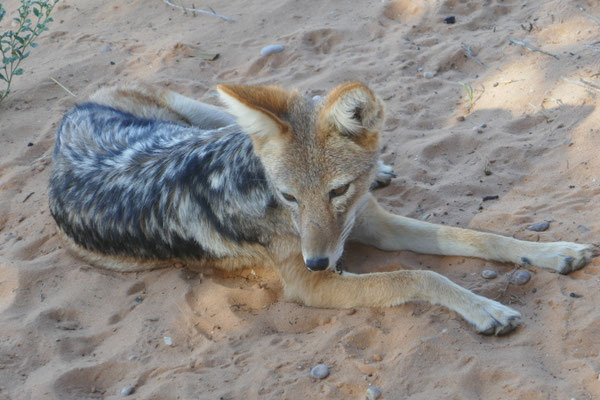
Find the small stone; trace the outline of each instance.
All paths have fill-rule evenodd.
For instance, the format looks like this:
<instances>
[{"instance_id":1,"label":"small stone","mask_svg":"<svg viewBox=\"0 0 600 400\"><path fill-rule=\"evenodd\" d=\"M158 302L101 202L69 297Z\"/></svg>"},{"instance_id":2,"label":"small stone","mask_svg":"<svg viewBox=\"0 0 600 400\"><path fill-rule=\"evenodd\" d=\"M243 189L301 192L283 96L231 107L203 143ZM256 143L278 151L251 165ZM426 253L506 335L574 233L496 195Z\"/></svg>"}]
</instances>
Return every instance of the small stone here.
<instances>
[{"instance_id":1,"label":"small stone","mask_svg":"<svg viewBox=\"0 0 600 400\"><path fill-rule=\"evenodd\" d=\"M171 338L172 337L166 336L164 336L164 343L168 346L173 346L173 342Z\"/></svg>"},{"instance_id":2,"label":"small stone","mask_svg":"<svg viewBox=\"0 0 600 400\"><path fill-rule=\"evenodd\" d=\"M133 361L133 360L137 359L137 355L133 354L129 356L128 359L129 361Z\"/></svg>"},{"instance_id":3,"label":"small stone","mask_svg":"<svg viewBox=\"0 0 600 400\"><path fill-rule=\"evenodd\" d=\"M454 24L456 21L456 17L454 16L449 16L445 18L444 19L444 23L449 24Z\"/></svg>"},{"instance_id":4,"label":"small stone","mask_svg":"<svg viewBox=\"0 0 600 400\"><path fill-rule=\"evenodd\" d=\"M579 225L576 227L584 232L589 232L590 230L591 229L583 225Z\"/></svg>"},{"instance_id":5,"label":"small stone","mask_svg":"<svg viewBox=\"0 0 600 400\"><path fill-rule=\"evenodd\" d=\"M379 354L375 354L373 357L373 361L378 362L382 361L383 359L381 355Z\"/></svg>"},{"instance_id":6,"label":"small stone","mask_svg":"<svg viewBox=\"0 0 600 400\"><path fill-rule=\"evenodd\" d=\"M570 293L570 297L575 298L579 298L583 297L583 295L578 293L572 292Z\"/></svg>"},{"instance_id":7,"label":"small stone","mask_svg":"<svg viewBox=\"0 0 600 400\"><path fill-rule=\"evenodd\" d=\"M30 141L27 145L28 147L32 147L34 144L31 142Z\"/></svg>"},{"instance_id":8,"label":"small stone","mask_svg":"<svg viewBox=\"0 0 600 400\"><path fill-rule=\"evenodd\" d=\"M465 117L461 115L462 116L458 116L457 119L457 121L461 122L465 121Z\"/></svg>"},{"instance_id":9,"label":"small stone","mask_svg":"<svg viewBox=\"0 0 600 400\"><path fill-rule=\"evenodd\" d=\"M108 52L112 51L112 49L110 45L108 44L106 44L104 48L103 47L102 52Z\"/></svg>"},{"instance_id":10,"label":"small stone","mask_svg":"<svg viewBox=\"0 0 600 400\"><path fill-rule=\"evenodd\" d=\"M486 123L482 123L480 126L480 128L484 129L487 128L487 124Z\"/></svg>"},{"instance_id":11,"label":"small stone","mask_svg":"<svg viewBox=\"0 0 600 400\"><path fill-rule=\"evenodd\" d=\"M509 279L509 282L515 285L523 285L527 283L531 278L531 273L527 271L523 270L518 270L510 275L508 281Z\"/></svg>"},{"instance_id":12,"label":"small stone","mask_svg":"<svg viewBox=\"0 0 600 400\"><path fill-rule=\"evenodd\" d=\"M128 396L134 393L135 389L135 387L131 386L126 386L128 387L124 387L121 391L121 395L124 396Z\"/></svg>"},{"instance_id":13,"label":"small stone","mask_svg":"<svg viewBox=\"0 0 600 400\"><path fill-rule=\"evenodd\" d=\"M493 84L493 87L497 87L499 84L500 83L496 82Z\"/></svg>"},{"instance_id":14,"label":"small stone","mask_svg":"<svg viewBox=\"0 0 600 400\"><path fill-rule=\"evenodd\" d=\"M280 45L270 45L263 47L260 52L261 56L266 56L277 53L281 52L284 50L284 46Z\"/></svg>"},{"instance_id":15,"label":"small stone","mask_svg":"<svg viewBox=\"0 0 600 400\"><path fill-rule=\"evenodd\" d=\"M435 74L433 72L427 71L423 73L423 76L428 79L432 79L433 78Z\"/></svg>"},{"instance_id":16,"label":"small stone","mask_svg":"<svg viewBox=\"0 0 600 400\"><path fill-rule=\"evenodd\" d=\"M374 400L378 399L381 395L381 391L376 387L372 386L373 387L369 387L366 391L366 398L369 400Z\"/></svg>"},{"instance_id":17,"label":"small stone","mask_svg":"<svg viewBox=\"0 0 600 400\"><path fill-rule=\"evenodd\" d=\"M549 227L550 226L549 222L544 221L544 222L534 224L526 228L529 230L537 232L541 232L546 231Z\"/></svg>"},{"instance_id":18,"label":"small stone","mask_svg":"<svg viewBox=\"0 0 600 400\"><path fill-rule=\"evenodd\" d=\"M545 218L544 221L549 222L549 223L554 221L554 219L550 217L549 218Z\"/></svg>"},{"instance_id":19,"label":"small stone","mask_svg":"<svg viewBox=\"0 0 600 400\"><path fill-rule=\"evenodd\" d=\"M488 279L493 279L497 277L497 272L496 272L492 270L483 270L481 274L483 278Z\"/></svg>"},{"instance_id":20,"label":"small stone","mask_svg":"<svg viewBox=\"0 0 600 400\"><path fill-rule=\"evenodd\" d=\"M327 365L323 364L319 364L317 365L311 369L310 374L313 378L322 379L326 378L329 374L330 373L329 368Z\"/></svg>"},{"instance_id":21,"label":"small stone","mask_svg":"<svg viewBox=\"0 0 600 400\"><path fill-rule=\"evenodd\" d=\"M314 103L315 103L321 100L323 97L319 95L316 95L312 97L311 101Z\"/></svg>"}]
</instances>

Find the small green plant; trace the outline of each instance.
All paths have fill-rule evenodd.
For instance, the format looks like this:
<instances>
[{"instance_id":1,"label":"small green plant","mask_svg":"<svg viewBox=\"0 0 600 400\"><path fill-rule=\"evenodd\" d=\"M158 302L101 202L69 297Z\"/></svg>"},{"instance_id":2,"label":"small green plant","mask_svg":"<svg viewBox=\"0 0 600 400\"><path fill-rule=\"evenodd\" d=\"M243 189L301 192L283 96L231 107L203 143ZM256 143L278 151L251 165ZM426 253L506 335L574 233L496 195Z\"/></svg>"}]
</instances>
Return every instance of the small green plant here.
<instances>
[{"instance_id":1,"label":"small green plant","mask_svg":"<svg viewBox=\"0 0 600 400\"><path fill-rule=\"evenodd\" d=\"M459 83L464 89L466 93L467 102L468 102L467 106L467 110L470 111L473 106L475 100L474 98L475 90L470 83L459 82Z\"/></svg>"},{"instance_id":2,"label":"small green plant","mask_svg":"<svg viewBox=\"0 0 600 400\"><path fill-rule=\"evenodd\" d=\"M21 5L18 10L18 17L12 18L12 26L15 30L9 30L0 34L0 50L1 54L0 73L0 82L4 82L4 89L0 89L0 102L7 97L10 92L11 83L14 76L22 75L24 71L20 67L20 63L30 55L28 48L34 48L38 45L34 41L40 34L49 29L45 26L53 20L50 15L58 0L34 1L21 0ZM0 25L6 13L6 11L0 2Z\"/></svg>"}]
</instances>

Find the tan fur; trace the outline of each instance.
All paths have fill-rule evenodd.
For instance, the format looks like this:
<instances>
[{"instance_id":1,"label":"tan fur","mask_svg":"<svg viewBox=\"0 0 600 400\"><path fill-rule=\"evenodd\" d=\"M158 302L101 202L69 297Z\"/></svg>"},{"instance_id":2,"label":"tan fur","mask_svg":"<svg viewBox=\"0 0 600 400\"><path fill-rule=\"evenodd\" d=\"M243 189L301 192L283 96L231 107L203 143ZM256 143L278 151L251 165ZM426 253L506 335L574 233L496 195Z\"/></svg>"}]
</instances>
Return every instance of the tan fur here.
<instances>
[{"instance_id":1,"label":"tan fur","mask_svg":"<svg viewBox=\"0 0 600 400\"><path fill-rule=\"evenodd\" d=\"M248 246L242 251L232 248L230 257L218 260L208 260L202 264L226 269L241 268L251 265L271 265L280 271L286 298L311 306L344 308L367 306L394 306L410 301L423 301L444 306L459 313L480 332L490 334L503 334L512 330L519 324L520 313L497 302L477 295L455 284L446 278L431 271L400 271L359 275L349 273L313 272L306 269L305 261L315 257L330 257L333 266L341 254L346 238L390 251L407 250L432 254L469 256L520 264L528 263L566 273L583 266L596 254L593 246L565 242L549 243L532 243L494 234L431 224L391 214L382 208L367 190L377 173L378 157L378 132L383 121L383 108L380 101L366 85L355 82L337 86L309 116L298 94L274 87L218 86L221 96L246 132L251 135L256 145L255 150L276 190L293 195L298 201L286 205L299 234L275 236L267 249L257 245ZM138 115L195 124L196 110L206 105L165 90L136 85L121 89L103 89L91 99ZM107 266L113 269L125 271L150 265L158 267L167 265L137 263L133 260L118 260ZM330 192L350 181L351 185L346 194L331 199ZM315 126L311 132L294 131L294 126ZM88 260L105 263L105 256L93 255ZM349 237L348 220L356 220Z\"/></svg>"}]
</instances>

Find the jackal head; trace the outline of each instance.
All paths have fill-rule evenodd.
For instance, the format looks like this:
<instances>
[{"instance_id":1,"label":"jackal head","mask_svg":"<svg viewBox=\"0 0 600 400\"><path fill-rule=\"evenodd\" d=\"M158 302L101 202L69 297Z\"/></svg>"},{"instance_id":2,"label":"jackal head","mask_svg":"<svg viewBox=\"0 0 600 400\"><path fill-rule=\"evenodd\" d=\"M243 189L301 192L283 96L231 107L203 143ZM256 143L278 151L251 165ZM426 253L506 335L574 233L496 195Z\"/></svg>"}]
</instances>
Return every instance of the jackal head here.
<instances>
[{"instance_id":1,"label":"jackal head","mask_svg":"<svg viewBox=\"0 0 600 400\"><path fill-rule=\"evenodd\" d=\"M289 210L300 238L303 256L308 270L319 271L334 266L342 254L345 241L352 229L357 210L365 199L376 172L379 155L379 132L383 119L383 108L381 102L368 87L361 83L353 82L340 85L320 101L314 102L302 96L296 91L289 92L274 86L250 86L220 85L218 89L222 99L237 120L242 129L251 136L255 152L262 162L268 180L281 204Z\"/></svg>"}]
</instances>

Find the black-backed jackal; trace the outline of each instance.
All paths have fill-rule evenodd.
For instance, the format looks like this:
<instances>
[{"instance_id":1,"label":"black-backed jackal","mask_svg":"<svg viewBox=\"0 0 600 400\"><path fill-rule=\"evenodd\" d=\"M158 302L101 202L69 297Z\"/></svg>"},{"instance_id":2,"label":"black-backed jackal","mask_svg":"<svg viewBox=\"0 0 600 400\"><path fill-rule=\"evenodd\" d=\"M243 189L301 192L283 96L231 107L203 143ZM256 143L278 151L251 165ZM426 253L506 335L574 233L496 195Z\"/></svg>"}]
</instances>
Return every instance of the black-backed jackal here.
<instances>
[{"instance_id":1,"label":"black-backed jackal","mask_svg":"<svg viewBox=\"0 0 600 400\"><path fill-rule=\"evenodd\" d=\"M286 299L317 307L395 306L410 301L425 301L455 310L484 334L505 334L519 325L520 312L471 292L432 271L414 270L367 274L337 273L333 272L348 239L386 250L409 250L421 253L468 256L547 268L566 274L585 265L596 254L593 246L566 242L534 243L488 233L431 224L391 214L379 205L369 190L375 181L388 182L393 172L379 160L379 131L383 121L383 104L366 85L354 82L342 84L317 102L277 87L221 85L218 90L229 111L195 101L168 90L139 85L100 89L88 102L78 105L65 116L57 132L50 192L50 209L61 231L74 242L74 247L91 263L122 272L171 265L174 260L228 269L267 264L279 270Z\"/></svg>"}]
</instances>

